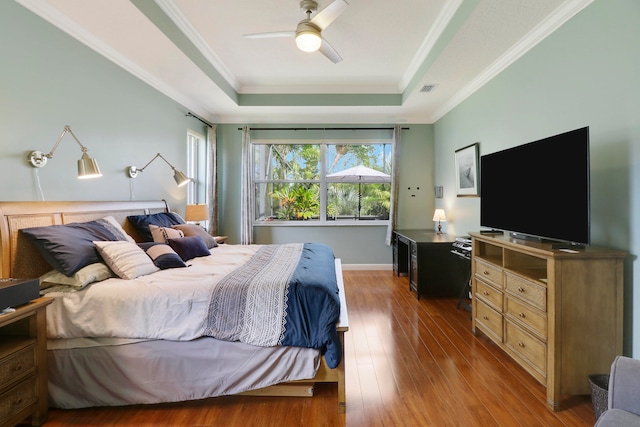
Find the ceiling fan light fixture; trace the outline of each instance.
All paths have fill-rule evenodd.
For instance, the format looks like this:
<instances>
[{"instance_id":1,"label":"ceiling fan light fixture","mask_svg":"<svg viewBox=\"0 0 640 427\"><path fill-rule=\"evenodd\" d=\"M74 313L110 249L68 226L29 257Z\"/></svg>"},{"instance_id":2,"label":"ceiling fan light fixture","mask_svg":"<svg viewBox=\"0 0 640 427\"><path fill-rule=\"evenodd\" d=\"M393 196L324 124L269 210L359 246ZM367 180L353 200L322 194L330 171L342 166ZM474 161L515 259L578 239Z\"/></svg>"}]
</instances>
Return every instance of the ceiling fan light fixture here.
<instances>
[{"instance_id":1,"label":"ceiling fan light fixture","mask_svg":"<svg viewBox=\"0 0 640 427\"><path fill-rule=\"evenodd\" d=\"M308 22L302 21L298 26L296 33L296 44L299 49L306 52L312 52L317 51L320 47L322 43L322 39L320 34L320 30L314 25Z\"/></svg>"}]
</instances>

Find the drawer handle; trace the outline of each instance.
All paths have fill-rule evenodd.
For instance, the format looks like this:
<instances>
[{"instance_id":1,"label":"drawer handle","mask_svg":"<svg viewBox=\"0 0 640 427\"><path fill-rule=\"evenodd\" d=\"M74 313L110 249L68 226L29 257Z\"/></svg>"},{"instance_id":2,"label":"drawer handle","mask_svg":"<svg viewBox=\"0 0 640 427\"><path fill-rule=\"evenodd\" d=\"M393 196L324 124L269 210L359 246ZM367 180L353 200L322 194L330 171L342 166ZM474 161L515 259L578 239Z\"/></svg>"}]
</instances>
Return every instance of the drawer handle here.
<instances>
[{"instance_id":1,"label":"drawer handle","mask_svg":"<svg viewBox=\"0 0 640 427\"><path fill-rule=\"evenodd\" d=\"M518 291L521 293L525 293L526 291L524 288L520 287L519 286Z\"/></svg>"},{"instance_id":2,"label":"drawer handle","mask_svg":"<svg viewBox=\"0 0 640 427\"><path fill-rule=\"evenodd\" d=\"M525 346L524 342L519 342L518 345L519 347L524 348L525 348Z\"/></svg>"},{"instance_id":3,"label":"drawer handle","mask_svg":"<svg viewBox=\"0 0 640 427\"><path fill-rule=\"evenodd\" d=\"M517 315L519 315L519 317L524 318L526 317L525 313L521 312Z\"/></svg>"},{"instance_id":4,"label":"drawer handle","mask_svg":"<svg viewBox=\"0 0 640 427\"><path fill-rule=\"evenodd\" d=\"M490 272L485 270L484 272L483 270L483 274L485 275L489 275L490 273Z\"/></svg>"},{"instance_id":5,"label":"drawer handle","mask_svg":"<svg viewBox=\"0 0 640 427\"><path fill-rule=\"evenodd\" d=\"M12 372L17 373L15 372L19 372L23 370L23 365L21 364L17 364L19 365L14 366L12 370Z\"/></svg>"},{"instance_id":6,"label":"drawer handle","mask_svg":"<svg viewBox=\"0 0 640 427\"><path fill-rule=\"evenodd\" d=\"M487 291L483 291L483 295L488 296L490 293Z\"/></svg>"},{"instance_id":7,"label":"drawer handle","mask_svg":"<svg viewBox=\"0 0 640 427\"><path fill-rule=\"evenodd\" d=\"M484 315L483 316L484 321L485 320L489 320L488 316Z\"/></svg>"}]
</instances>

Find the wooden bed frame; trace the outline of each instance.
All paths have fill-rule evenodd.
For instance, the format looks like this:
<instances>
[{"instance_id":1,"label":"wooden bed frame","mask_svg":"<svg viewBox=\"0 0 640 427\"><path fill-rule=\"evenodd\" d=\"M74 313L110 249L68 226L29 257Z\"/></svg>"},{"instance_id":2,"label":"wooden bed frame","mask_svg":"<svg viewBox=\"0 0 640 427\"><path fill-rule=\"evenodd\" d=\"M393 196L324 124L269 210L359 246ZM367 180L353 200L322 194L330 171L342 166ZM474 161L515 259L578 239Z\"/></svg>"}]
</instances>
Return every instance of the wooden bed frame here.
<instances>
[{"instance_id":1,"label":"wooden bed frame","mask_svg":"<svg viewBox=\"0 0 640 427\"><path fill-rule=\"evenodd\" d=\"M49 265L19 230L23 228L90 221L107 216L113 216L136 241L141 241L140 236L127 220L128 215L150 214L170 211L166 201L80 201L64 202L0 202L0 278L36 278L52 269ZM340 287L341 309L341 316L337 327L343 350L342 361L336 369L329 369L323 358L319 369L315 377L309 380L288 382L257 390L241 393L245 395L278 396L313 396L313 384L320 382L338 383L338 413L346 413L344 343L344 334L348 329L348 318L340 261L336 259L336 270Z\"/></svg>"}]
</instances>

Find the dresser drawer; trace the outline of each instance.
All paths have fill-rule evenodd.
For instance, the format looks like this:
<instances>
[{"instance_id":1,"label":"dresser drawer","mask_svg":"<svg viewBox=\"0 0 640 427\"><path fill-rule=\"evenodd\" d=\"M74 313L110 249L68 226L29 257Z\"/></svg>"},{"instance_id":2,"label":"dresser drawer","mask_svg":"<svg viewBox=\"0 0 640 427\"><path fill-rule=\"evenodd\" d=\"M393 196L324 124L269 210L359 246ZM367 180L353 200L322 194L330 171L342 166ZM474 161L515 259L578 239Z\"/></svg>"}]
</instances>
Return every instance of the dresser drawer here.
<instances>
[{"instance_id":1,"label":"dresser drawer","mask_svg":"<svg viewBox=\"0 0 640 427\"><path fill-rule=\"evenodd\" d=\"M480 260L475 260L475 273L476 277L481 279L487 281L491 282L501 289L503 288L503 273L502 269L492 264L487 263Z\"/></svg>"},{"instance_id":2,"label":"dresser drawer","mask_svg":"<svg viewBox=\"0 0 640 427\"><path fill-rule=\"evenodd\" d=\"M503 293L491 286L479 280L476 280L476 289L475 295L482 300L492 306L499 311L502 311L503 305Z\"/></svg>"},{"instance_id":3,"label":"dresser drawer","mask_svg":"<svg viewBox=\"0 0 640 427\"><path fill-rule=\"evenodd\" d=\"M11 344L10 348L14 351L4 357L0 358L0 390L4 389L7 385L29 375L36 370L36 347L35 340L22 340L22 341Z\"/></svg>"},{"instance_id":4,"label":"dresser drawer","mask_svg":"<svg viewBox=\"0 0 640 427\"><path fill-rule=\"evenodd\" d=\"M508 319L505 322L505 334L504 339L505 345L515 353L517 357L544 377L546 377L546 357L547 349L546 344L526 332Z\"/></svg>"},{"instance_id":5,"label":"dresser drawer","mask_svg":"<svg viewBox=\"0 0 640 427\"><path fill-rule=\"evenodd\" d=\"M546 287L545 287L534 282L508 272L505 272L505 287L506 291L523 299L530 303L546 313L547 307L547 302Z\"/></svg>"},{"instance_id":6,"label":"dresser drawer","mask_svg":"<svg viewBox=\"0 0 640 427\"><path fill-rule=\"evenodd\" d=\"M514 298L507 294L505 300L505 314L512 320L539 335L539 337L546 341L547 335L547 315L533 308L529 305Z\"/></svg>"},{"instance_id":7,"label":"dresser drawer","mask_svg":"<svg viewBox=\"0 0 640 427\"><path fill-rule=\"evenodd\" d=\"M0 420L8 419L28 407L32 405L38 401L37 388L36 382L37 378L37 375L33 375L22 382L10 388L0 395Z\"/></svg>"},{"instance_id":8,"label":"dresser drawer","mask_svg":"<svg viewBox=\"0 0 640 427\"><path fill-rule=\"evenodd\" d=\"M476 323L491 337L500 343L503 339L503 319L502 315L478 299L476 302Z\"/></svg>"}]
</instances>

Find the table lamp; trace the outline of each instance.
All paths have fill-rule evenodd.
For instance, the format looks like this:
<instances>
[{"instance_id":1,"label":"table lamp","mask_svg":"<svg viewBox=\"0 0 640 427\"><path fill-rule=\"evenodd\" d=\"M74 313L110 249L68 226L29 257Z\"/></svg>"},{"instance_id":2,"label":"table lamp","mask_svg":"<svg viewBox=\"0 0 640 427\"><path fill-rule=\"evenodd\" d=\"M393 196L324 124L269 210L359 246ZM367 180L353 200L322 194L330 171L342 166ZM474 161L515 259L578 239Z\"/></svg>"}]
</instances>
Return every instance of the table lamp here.
<instances>
[{"instance_id":1,"label":"table lamp","mask_svg":"<svg viewBox=\"0 0 640 427\"><path fill-rule=\"evenodd\" d=\"M442 227L440 222L442 221L446 222L446 218L445 211L442 209L436 209L434 213L433 220L434 221L438 221L438 225L437 230L438 228L437 234L442 234Z\"/></svg>"},{"instance_id":2,"label":"table lamp","mask_svg":"<svg viewBox=\"0 0 640 427\"><path fill-rule=\"evenodd\" d=\"M208 206L205 204L190 204L186 206L185 219L186 221L195 222L200 226L200 221L208 220Z\"/></svg>"}]
</instances>

